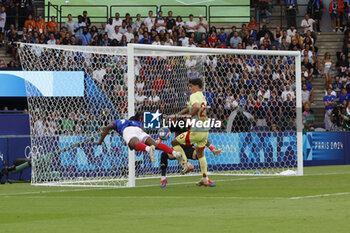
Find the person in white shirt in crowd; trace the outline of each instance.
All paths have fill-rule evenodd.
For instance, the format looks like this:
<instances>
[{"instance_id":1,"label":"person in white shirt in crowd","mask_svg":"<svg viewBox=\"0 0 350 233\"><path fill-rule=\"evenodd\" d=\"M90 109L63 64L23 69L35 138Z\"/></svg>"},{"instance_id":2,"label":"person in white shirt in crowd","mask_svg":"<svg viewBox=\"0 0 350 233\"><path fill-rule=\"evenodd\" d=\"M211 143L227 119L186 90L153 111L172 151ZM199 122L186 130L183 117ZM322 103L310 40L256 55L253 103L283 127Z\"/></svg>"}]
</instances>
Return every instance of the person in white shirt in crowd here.
<instances>
[{"instance_id":1,"label":"person in white shirt in crowd","mask_svg":"<svg viewBox=\"0 0 350 233\"><path fill-rule=\"evenodd\" d=\"M310 102L308 101L312 102L311 94L309 90L307 90L307 85L304 83L302 86L302 103L304 104L306 102Z\"/></svg>"},{"instance_id":2,"label":"person in white shirt in crowd","mask_svg":"<svg viewBox=\"0 0 350 233\"><path fill-rule=\"evenodd\" d=\"M135 96L136 105L137 104L144 104L144 101L148 98L144 95L144 91L140 89L139 88Z\"/></svg>"},{"instance_id":3,"label":"person in white shirt in crowd","mask_svg":"<svg viewBox=\"0 0 350 233\"><path fill-rule=\"evenodd\" d=\"M141 16L142 15L138 14L136 15L136 19L133 24L134 26L133 27L138 31L141 26L141 24L144 22L141 20Z\"/></svg>"},{"instance_id":4,"label":"person in white shirt in crowd","mask_svg":"<svg viewBox=\"0 0 350 233\"><path fill-rule=\"evenodd\" d=\"M190 58L186 60L185 65L187 69L189 69L193 67L197 64L197 61L194 56L191 56Z\"/></svg>"},{"instance_id":5,"label":"person in white shirt in crowd","mask_svg":"<svg viewBox=\"0 0 350 233\"><path fill-rule=\"evenodd\" d=\"M132 38L133 39L134 39L134 35L132 31L132 27L133 26L129 25L127 26L127 30L124 34L126 37L128 44Z\"/></svg>"},{"instance_id":6,"label":"person in white shirt in crowd","mask_svg":"<svg viewBox=\"0 0 350 233\"><path fill-rule=\"evenodd\" d=\"M160 39L158 35L155 37L155 41L151 44L154 45L161 45Z\"/></svg>"},{"instance_id":7,"label":"person in white shirt in crowd","mask_svg":"<svg viewBox=\"0 0 350 233\"><path fill-rule=\"evenodd\" d=\"M1 6L0 19L0 42L3 41L4 37L5 28L6 20L6 14L5 10L6 10L4 6Z\"/></svg>"},{"instance_id":8,"label":"person in white shirt in crowd","mask_svg":"<svg viewBox=\"0 0 350 233\"><path fill-rule=\"evenodd\" d=\"M194 21L193 20L193 16L191 13L189 16L189 22L188 20L185 24L185 27L187 31L187 33L196 32L197 32L197 31L199 27L198 23Z\"/></svg>"},{"instance_id":9,"label":"person in white shirt in crowd","mask_svg":"<svg viewBox=\"0 0 350 233\"><path fill-rule=\"evenodd\" d=\"M173 46L173 41L170 37L170 35L171 34L167 33L165 35L165 45L169 46Z\"/></svg>"},{"instance_id":10,"label":"person in white shirt in crowd","mask_svg":"<svg viewBox=\"0 0 350 233\"><path fill-rule=\"evenodd\" d=\"M157 19L155 21L156 30L159 34L160 32L161 31L165 31L165 27L167 22L162 15L162 11L159 11Z\"/></svg>"},{"instance_id":11,"label":"person in white shirt in crowd","mask_svg":"<svg viewBox=\"0 0 350 233\"><path fill-rule=\"evenodd\" d=\"M208 26L208 24L206 20L202 18L204 17L201 15L199 15L198 30L197 38L200 39L202 35L202 34L206 34Z\"/></svg>"},{"instance_id":12,"label":"person in white shirt in crowd","mask_svg":"<svg viewBox=\"0 0 350 233\"><path fill-rule=\"evenodd\" d=\"M78 17L78 21L79 22L75 23L74 27L74 31L77 38L78 40L80 36L81 35L83 34L83 28L87 27L86 26L85 22L83 22L83 18L80 14Z\"/></svg>"},{"instance_id":13,"label":"person in white shirt in crowd","mask_svg":"<svg viewBox=\"0 0 350 233\"><path fill-rule=\"evenodd\" d=\"M96 63L96 69L93 71L92 76L95 81L102 87L103 78L106 73L106 69L103 67L102 63L98 63L100 62Z\"/></svg>"},{"instance_id":14,"label":"person in white shirt in crowd","mask_svg":"<svg viewBox=\"0 0 350 233\"><path fill-rule=\"evenodd\" d=\"M287 44L288 47L291 42L291 37L289 36L288 35L286 30L282 30L282 34L279 39L279 44L283 43L282 42L282 39L285 39L285 41Z\"/></svg>"},{"instance_id":15,"label":"person in white shirt in crowd","mask_svg":"<svg viewBox=\"0 0 350 233\"><path fill-rule=\"evenodd\" d=\"M74 34L74 26L76 22L77 21L74 21L71 14L68 14L68 21L66 21L64 26L67 28L67 32L71 32L73 36Z\"/></svg>"},{"instance_id":16,"label":"person in white shirt in crowd","mask_svg":"<svg viewBox=\"0 0 350 233\"><path fill-rule=\"evenodd\" d=\"M117 26L115 26L115 30L112 34L111 38L108 39L112 40L116 39L119 43L120 42L123 35L119 32L119 27Z\"/></svg>"},{"instance_id":17,"label":"person in white shirt in crowd","mask_svg":"<svg viewBox=\"0 0 350 233\"><path fill-rule=\"evenodd\" d=\"M284 91L282 93L281 97L283 101L287 101L287 96L289 95L293 98L291 99L295 99L295 95L294 91L291 90L289 85L286 85L286 87Z\"/></svg>"},{"instance_id":18,"label":"person in white shirt in crowd","mask_svg":"<svg viewBox=\"0 0 350 233\"><path fill-rule=\"evenodd\" d=\"M304 34L306 34L308 30L309 31L313 32L313 25L316 23L315 20L311 19L309 14L305 14L305 18L302 20L301 25L300 27L304 29Z\"/></svg>"},{"instance_id":19,"label":"person in white shirt in crowd","mask_svg":"<svg viewBox=\"0 0 350 233\"><path fill-rule=\"evenodd\" d=\"M180 28L184 27L185 24L184 23L182 20L182 17L181 16L177 16L176 21L176 29L180 29Z\"/></svg>"},{"instance_id":20,"label":"person in white shirt in crowd","mask_svg":"<svg viewBox=\"0 0 350 233\"><path fill-rule=\"evenodd\" d=\"M179 33L181 36L180 35L179 41L181 41L181 45L184 47L188 47L189 42L189 38L185 36L187 35L186 34L184 30L180 30L179 29ZM181 31L181 35L180 32Z\"/></svg>"},{"instance_id":21,"label":"person in white shirt in crowd","mask_svg":"<svg viewBox=\"0 0 350 233\"><path fill-rule=\"evenodd\" d=\"M194 38L189 38L189 42L188 47L197 47L193 39Z\"/></svg>"},{"instance_id":22,"label":"person in white shirt in crowd","mask_svg":"<svg viewBox=\"0 0 350 233\"><path fill-rule=\"evenodd\" d=\"M109 39L110 38L111 38L115 30L115 27L113 25L113 19L111 18L109 18L109 21L107 25L106 23L105 29L105 33L107 33Z\"/></svg>"},{"instance_id":23,"label":"person in white shirt in crowd","mask_svg":"<svg viewBox=\"0 0 350 233\"><path fill-rule=\"evenodd\" d=\"M55 45L56 44L56 40L54 36L54 33L50 33L49 39L50 38L47 42L47 44L51 45Z\"/></svg>"},{"instance_id":24,"label":"person in white shirt in crowd","mask_svg":"<svg viewBox=\"0 0 350 233\"><path fill-rule=\"evenodd\" d=\"M119 27L119 32L124 35L125 33L126 31L127 33L127 26L126 28L127 24L126 20L123 20L122 23L121 27Z\"/></svg>"},{"instance_id":25,"label":"person in white shirt in crowd","mask_svg":"<svg viewBox=\"0 0 350 233\"><path fill-rule=\"evenodd\" d=\"M115 18L113 20L113 29L115 26L119 26L119 28L122 24L122 20L120 19L120 15L117 11L117 13L115 13Z\"/></svg>"},{"instance_id":26,"label":"person in white shirt in crowd","mask_svg":"<svg viewBox=\"0 0 350 233\"><path fill-rule=\"evenodd\" d=\"M153 17L153 11L150 10L148 14L148 16L144 21L144 23L149 32L150 32L152 28L153 28L155 23L155 19Z\"/></svg>"},{"instance_id":27,"label":"person in white shirt in crowd","mask_svg":"<svg viewBox=\"0 0 350 233\"><path fill-rule=\"evenodd\" d=\"M293 36L294 38L295 34L297 31L294 25L291 25L289 29L287 31L287 35L292 38Z\"/></svg>"}]
</instances>

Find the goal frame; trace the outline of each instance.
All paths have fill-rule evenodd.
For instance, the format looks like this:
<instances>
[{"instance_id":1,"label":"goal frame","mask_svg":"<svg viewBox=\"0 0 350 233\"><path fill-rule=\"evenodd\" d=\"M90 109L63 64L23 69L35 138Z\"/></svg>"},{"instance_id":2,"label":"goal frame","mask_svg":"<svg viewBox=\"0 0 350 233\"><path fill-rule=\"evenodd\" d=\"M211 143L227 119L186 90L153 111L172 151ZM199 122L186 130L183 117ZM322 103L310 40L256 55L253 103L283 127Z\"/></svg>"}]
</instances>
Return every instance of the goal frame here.
<instances>
[{"instance_id":1,"label":"goal frame","mask_svg":"<svg viewBox=\"0 0 350 233\"><path fill-rule=\"evenodd\" d=\"M296 134L297 142L297 176L303 176L303 156L302 133L303 126L302 119L301 78L301 55L299 51L282 51L260 50L225 49L213 48L178 47L172 46L159 46L153 45L133 44L129 43L127 46L127 52L128 74L127 78L128 88L128 113L131 117L135 112L135 94L134 81L135 77L134 68L134 64L135 50L142 50L147 52L151 52L157 55L156 52L177 52L188 53L196 55L256 55L279 56L291 56L295 57L296 94L296 116L297 136ZM133 150L129 150L129 156L128 161L129 173L127 187L135 187L135 153Z\"/></svg>"}]
</instances>

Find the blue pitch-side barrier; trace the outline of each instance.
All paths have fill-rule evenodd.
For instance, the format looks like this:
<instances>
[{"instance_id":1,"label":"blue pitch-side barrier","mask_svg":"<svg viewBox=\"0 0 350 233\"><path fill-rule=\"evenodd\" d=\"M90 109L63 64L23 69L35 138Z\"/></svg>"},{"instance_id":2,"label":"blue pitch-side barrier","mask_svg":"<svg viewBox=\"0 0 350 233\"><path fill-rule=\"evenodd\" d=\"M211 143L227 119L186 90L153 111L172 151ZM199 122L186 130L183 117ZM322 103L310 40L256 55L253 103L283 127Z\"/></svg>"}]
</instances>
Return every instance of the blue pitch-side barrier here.
<instances>
[{"instance_id":1,"label":"blue pitch-side barrier","mask_svg":"<svg viewBox=\"0 0 350 233\"><path fill-rule=\"evenodd\" d=\"M286 160L293 164L291 165L296 165L296 152L295 135L283 133L256 133L226 134L210 133L209 140L218 148L222 148L225 152L221 155L215 158L209 150L206 150L206 155L209 167L209 170L219 168L223 170L234 169L242 169L242 167L268 167L283 166ZM65 152L60 155L59 163L55 162L57 171L64 169L72 172L78 176L82 173L88 173L93 170L100 169L102 176L105 171L113 170L118 173L126 171L128 156L125 144L122 146L121 138L116 135L112 136L107 136L103 146L93 146L92 143L86 143L82 146ZM304 166L326 165L350 164L350 147L347 142L350 141L350 132L314 132L303 135L304 151ZM0 139L0 151L4 156L4 160L11 165L16 158L25 158L25 148L30 145L30 137L20 137L16 138L10 137L4 137ZM28 115L20 114L14 115L0 115L0 135L29 135L29 126ZM136 155L136 160L138 164L137 174L142 174L144 169L153 168L153 172L160 172L160 152L157 152L155 165L151 164L147 155L138 152ZM61 136L51 138L50 143L56 151L84 139L84 137L78 136ZM177 171L177 161L169 161L169 169ZM24 170L24 179L30 180L30 169ZM18 179L19 175L11 175L11 179ZM170 144L172 138L164 143ZM193 164L199 166L196 160ZM262 150L263 147L267 149Z\"/></svg>"}]
</instances>

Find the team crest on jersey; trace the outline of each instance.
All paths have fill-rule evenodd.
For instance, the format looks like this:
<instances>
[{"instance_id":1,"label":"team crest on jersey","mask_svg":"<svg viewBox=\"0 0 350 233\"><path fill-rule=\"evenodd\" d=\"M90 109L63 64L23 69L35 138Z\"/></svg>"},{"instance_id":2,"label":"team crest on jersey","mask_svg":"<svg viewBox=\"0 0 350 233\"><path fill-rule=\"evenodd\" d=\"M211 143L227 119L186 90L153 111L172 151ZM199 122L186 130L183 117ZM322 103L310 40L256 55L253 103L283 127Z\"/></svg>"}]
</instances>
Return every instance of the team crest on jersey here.
<instances>
[{"instance_id":1,"label":"team crest on jersey","mask_svg":"<svg viewBox=\"0 0 350 233\"><path fill-rule=\"evenodd\" d=\"M144 120L144 128L147 129L159 129L161 126L161 115L162 115L158 110L155 112L144 112L143 118Z\"/></svg>"}]
</instances>

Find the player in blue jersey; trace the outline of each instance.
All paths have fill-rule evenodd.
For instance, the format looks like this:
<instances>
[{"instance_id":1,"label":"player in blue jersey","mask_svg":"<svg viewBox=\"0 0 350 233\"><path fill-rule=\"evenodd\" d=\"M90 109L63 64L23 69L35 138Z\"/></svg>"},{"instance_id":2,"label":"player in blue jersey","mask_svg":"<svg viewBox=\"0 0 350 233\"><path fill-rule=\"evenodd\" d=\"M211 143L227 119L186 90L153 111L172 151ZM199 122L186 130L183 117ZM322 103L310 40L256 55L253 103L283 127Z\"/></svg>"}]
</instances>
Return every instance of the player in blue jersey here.
<instances>
[{"instance_id":1,"label":"player in blue jersey","mask_svg":"<svg viewBox=\"0 0 350 233\"><path fill-rule=\"evenodd\" d=\"M146 151L149 155L153 164L155 161L155 157L154 153L155 149L159 149L168 154L170 154L177 158L181 159L181 153L175 151L171 148L165 144L157 142L150 137L147 133L142 130L142 124L140 121L141 113L137 113L136 115L128 119L120 119L113 121L105 127L101 127L102 133L101 137L99 141L94 143L96 145L101 145L105 137L109 134L110 130L114 130L118 132L119 135L123 137L130 149L140 151Z\"/></svg>"}]
</instances>

